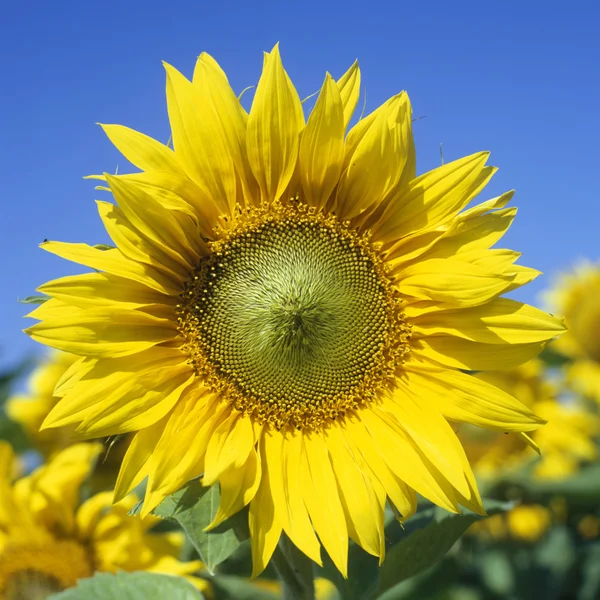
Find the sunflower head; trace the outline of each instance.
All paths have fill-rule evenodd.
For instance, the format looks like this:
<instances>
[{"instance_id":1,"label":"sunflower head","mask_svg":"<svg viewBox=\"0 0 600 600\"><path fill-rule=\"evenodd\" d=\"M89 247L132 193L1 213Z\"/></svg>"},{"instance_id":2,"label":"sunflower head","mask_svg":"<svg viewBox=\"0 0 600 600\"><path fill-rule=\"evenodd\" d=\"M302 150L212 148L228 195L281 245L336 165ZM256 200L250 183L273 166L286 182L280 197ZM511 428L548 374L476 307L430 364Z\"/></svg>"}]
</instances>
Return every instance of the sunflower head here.
<instances>
[{"instance_id":1,"label":"sunflower head","mask_svg":"<svg viewBox=\"0 0 600 600\"><path fill-rule=\"evenodd\" d=\"M468 207L497 170L487 165L488 153L480 151L417 177L410 100L402 91L348 129L359 96L360 72L356 63L338 80L327 74L313 108L306 117L300 99L284 68L277 47L267 53L249 114L245 111L214 58L201 54L191 81L167 64L167 105L174 148L120 125L103 125L109 138L140 173L96 176L115 202L97 202L101 218L116 247L106 250L83 244L45 243L42 248L96 271L48 282L39 289L52 298L29 315L42 321L27 331L34 339L81 356L59 391L62 397L43 426L74 425L83 437L136 432L117 481L117 500L148 477L143 515L190 479L201 475L204 486L220 482L221 502L213 527L248 504L255 575L265 567L282 532L318 564L322 545L345 574L349 537L382 560L384 555L383 512L388 500L405 518L416 509L416 491L456 513L461 505L483 512L472 471L449 420L518 432L535 430L544 421L511 395L464 372L516 366L537 354L549 339L564 330L560 322L535 308L500 297L537 276L537 271L515 264L518 253L493 247L510 225L516 209L506 207L513 193Z\"/></svg>"}]
</instances>

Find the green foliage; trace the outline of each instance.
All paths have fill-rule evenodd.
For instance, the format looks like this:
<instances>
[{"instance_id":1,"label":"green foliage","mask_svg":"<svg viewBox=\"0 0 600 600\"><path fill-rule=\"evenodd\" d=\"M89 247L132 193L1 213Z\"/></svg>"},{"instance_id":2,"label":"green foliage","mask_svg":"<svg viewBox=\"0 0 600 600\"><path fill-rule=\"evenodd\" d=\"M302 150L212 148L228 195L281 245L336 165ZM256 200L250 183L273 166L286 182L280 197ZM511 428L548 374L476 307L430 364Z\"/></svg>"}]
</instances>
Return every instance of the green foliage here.
<instances>
[{"instance_id":1,"label":"green foliage","mask_svg":"<svg viewBox=\"0 0 600 600\"><path fill-rule=\"evenodd\" d=\"M206 527L213 521L218 509L220 498L219 486L203 487L198 480L194 480L174 494L168 497L155 509L154 513L158 516L178 522L195 547L210 572L214 574L214 569L236 551L242 541L248 538L247 524L243 520L243 511L209 532L205 531Z\"/></svg>"},{"instance_id":2,"label":"green foliage","mask_svg":"<svg viewBox=\"0 0 600 600\"><path fill-rule=\"evenodd\" d=\"M122 572L116 574L98 573L91 578L80 580L76 587L50 596L48 600L148 600L152 599L179 600L202 600L203 595L184 579L179 577L143 572L126 573Z\"/></svg>"},{"instance_id":3,"label":"green foliage","mask_svg":"<svg viewBox=\"0 0 600 600\"><path fill-rule=\"evenodd\" d=\"M45 302L50 299L50 296L44 295L32 295L27 297L23 299L19 299L20 304L30 304L39 305Z\"/></svg>"},{"instance_id":4,"label":"green foliage","mask_svg":"<svg viewBox=\"0 0 600 600\"><path fill-rule=\"evenodd\" d=\"M454 515L432 507L420 510L403 525L393 518L389 518L385 530L387 545L387 557L380 568L377 559L367 554L355 544L351 544L349 552L348 579L344 579L330 561L326 560L321 575L329 579L336 585L344 600L361 600L369 598L394 598L388 591L404 581L421 573L439 562L471 524L485 517L469 512L462 515ZM513 504L491 500L483 500L489 515L500 513L512 508Z\"/></svg>"}]
</instances>

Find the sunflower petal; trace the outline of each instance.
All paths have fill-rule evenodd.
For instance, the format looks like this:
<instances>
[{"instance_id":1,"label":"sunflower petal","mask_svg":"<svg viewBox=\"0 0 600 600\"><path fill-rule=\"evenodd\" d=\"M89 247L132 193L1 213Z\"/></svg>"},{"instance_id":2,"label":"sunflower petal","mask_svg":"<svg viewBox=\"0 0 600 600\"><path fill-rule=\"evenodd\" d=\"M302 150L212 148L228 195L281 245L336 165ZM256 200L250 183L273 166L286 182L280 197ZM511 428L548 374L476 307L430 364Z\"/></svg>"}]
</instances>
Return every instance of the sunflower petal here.
<instances>
[{"instance_id":1,"label":"sunflower petal","mask_svg":"<svg viewBox=\"0 0 600 600\"><path fill-rule=\"evenodd\" d=\"M136 167L144 171L164 171L176 173L180 173L181 169L174 152L167 146L146 135L124 126L115 124L100 124L105 133L122 155Z\"/></svg>"},{"instance_id":2,"label":"sunflower petal","mask_svg":"<svg viewBox=\"0 0 600 600\"><path fill-rule=\"evenodd\" d=\"M360 95L360 91L361 75L357 59L352 65L337 82L339 93L343 107L344 130L346 130L354 112Z\"/></svg>"},{"instance_id":3,"label":"sunflower petal","mask_svg":"<svg viewBox=\"0 0 600 600\"><path fill-rule=\"evenodd\" d=\"M301 181L306 203L319 208L323 207L337 184L342 169L344 153L344 118L342 104L337 86L329 74L327 74L316 103L311 113L301 139L299 154L299 164Z\"/></svg>"},{"instance_id":4,"label":"sunflower petal","mask_svg":"<svg viewBox=\"0 0 600 600\"><path fill-rule=\"evenodd\" d=\"M247 150L249 163L260 188L262 202L270 203L280 198L291 179L297 163L300 137L300 133L304 125L304 118L299 97L281 62L278 46L275 46L272 52L266 57L262 75L257 87L247 125Z\"/></svg>"}]
</instances>

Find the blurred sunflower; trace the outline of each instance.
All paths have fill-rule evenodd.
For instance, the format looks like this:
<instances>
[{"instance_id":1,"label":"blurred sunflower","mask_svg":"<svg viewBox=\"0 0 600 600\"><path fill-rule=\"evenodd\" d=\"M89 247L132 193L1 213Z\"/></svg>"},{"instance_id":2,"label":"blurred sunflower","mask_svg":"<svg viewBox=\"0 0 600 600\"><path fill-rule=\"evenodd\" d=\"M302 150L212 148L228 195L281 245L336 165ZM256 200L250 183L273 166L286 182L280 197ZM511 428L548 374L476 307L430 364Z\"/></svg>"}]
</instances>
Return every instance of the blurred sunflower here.
<instances>
[{"instance_id":1,"label":"blurred sunflower","mask_svg":"<svg viewBox=\"0 0 600 600\"><path fill-rule=\"evenodd\" d=\"M469 534L474 534L483 539L488 539L494 542L509 539L530 543L536 543L548 530L553 522L553 514L550 508L536 504L530 505L520 505L503 514L498 514L473 524L469 529Z\"/></svg>"},{"instance_id":2,"label":"blurred sunflower","mask_svg":"<svg viewBox=\"0 0 600 600\"><path fill-rule=\"evenodd\" d=\"M80 357L72 354L53 350L41 360L29 378L27 393L15 395L8 399L5 406L6 413L13 420L20 424L33 446L48 458L72 444L74 440L75 425L41 429L41 425L59 399L53 392L65 373ZM91 481L94 490L98 491L114 487L116 476L128 445L129 438L125 436L115 440L108 440L103 449L102 455L96 463Z\"/></svg>"},{"instance_id":3,"label":"blurred sunflower","mask_svg":"<svg viewBox=\"0 0 600 600\"><path fill-rule=\"evenodd\" d=\"M558 314L563 315L569 332L553 344L553 349L573 360L564 367L568 383L574 391L600 403L600 263L583 262L570 273L564 274L558 278L554 286L546 295L547 304Z\"/></svg>"},{"instance_id":4,"label":"blurred sunflower","mask_svg":"<svg viewBox=\"0 0 600 600\"><path fill-rule=\"evenodd\" d=\"M356 62L337 83L328 73L306 124L301 101L282 65L277 45L266 57L249 115L242 107L218 64L205 53L198 58L192 82L167 64L167 100L174 150L140 133L118 125L104 125L108 138L142 173L104 177L117 203L98 202L99 213L117 248L104 250L83 244L47 242L43 249L97 271L47 282L39 289L53 298L29 315L41 321L27 332L38 341L81 356L64 377L56 392L63 397L45 421L45 426L77 425L77 432L89 437L138 431L124 460L116 490L117 501L148 476L143 515L190 479L202 475L204 485L220 484L221 502L213 527L248 504L254 575L265 569L283 530L306 555L319 564L321 543L344 575L347 569L348 536L373 555L384 557L383 515L386 498L405 518L416 509L415 490L450 511L483 509L471 468L448 419L512 431L533 431L544 421L504 391L461 371L513 367L536 355L563 327L559 321L533 307L498 296L531 281L539 272L514 264L519 253L491 248L509 228L516 209L506 207L512 192L467 209L495 172L485 151L451 162L416 178L409 96L400 92L345 133L359 97L360 74Z\"/></svg>"},{"instance_id":5,"label":"blurred sunflower","mask_svg":"<svg viewBox=\"0 0 600 600\"><path fill-rule=\"evenodd\" d=\"M149 571L184 576L202 590L207 590L207 582L191 575L203 566L200 561L180 562L177 558L183 543L183 535L177 532L156 534L148 531L158 519L152 516L144 519L127 515L135 502L132 498L111 507L112 494L106 492L96 495L79 506L79 488L89 474L101 448L101 444L78 444L57 453L51 461L28 476L13 482L14 458L10 445L0 441L0 597L4 600L28 598L42 599L56 592L75 586L78 579L89 577L96 571Z\"/></svg>"},{"instance_id":6,"label":"blurred sunflower","mask_svg":"<svg viewBox=\"0 0 600 600\"><path fill-rule=\"evenodd\" d=\"M583 462L596 460L597 447L593 439L600 434L600 419L580 405L562 404L556 398L557 391L552 383L545 379L543 363L537 358L511 370L482 373L476 377L507 392L518 399L535 413L547 421L545 426L527 435L504 435L501 431L493 432L469 425L462 425L458 433L477 475L491 479L521 467L535 456L530 446L541 452L541 457L533 468L533 475L540 478L562 478L575 473Z\"/></svg>"}]
</instances>

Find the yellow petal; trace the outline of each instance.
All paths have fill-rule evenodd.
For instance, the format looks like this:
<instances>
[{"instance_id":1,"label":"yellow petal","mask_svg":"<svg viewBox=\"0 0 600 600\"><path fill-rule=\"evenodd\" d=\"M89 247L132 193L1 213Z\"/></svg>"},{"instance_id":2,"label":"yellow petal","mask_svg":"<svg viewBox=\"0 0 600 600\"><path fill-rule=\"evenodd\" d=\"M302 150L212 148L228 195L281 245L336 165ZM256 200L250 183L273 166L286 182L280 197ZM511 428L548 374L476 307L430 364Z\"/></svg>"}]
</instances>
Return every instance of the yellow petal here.
<instances>
[{"instance_id":1,"label":"yellow petal","mask_svg":"<svg viewBox=\"0 0 600 600\"><path fill-rule=\"evenodd\" d=\"M505 291L511 283L513 277L458 260L446 259L430 259L410 265L399 273L397 287L402 295L424 300L430 300L438 302L440 307L450 308L455 307L473 307L489 301Z\"/></svg>"},{"instance_id":2,"label":"yellow petal","mask_svg":"<svg viewBox=\"0 0 600 600\"><path fill-rule=\"evenodd\" d=\"M148 474L148 462L163 431L170 415L169 413L152 425L138 431L133 438L127 450L122 462L119 472L114 491L114 503L118 502L126 496L138 485L143 481Z\"/></svg>"},{"instance_id":3,"label":"yellow petal","mask_svg":"<svg viewBox=\"0 0 600 600\"><path fill-rule=\"evenodd\" d=\"M347 447L345 441L338 428L332 427L326 431L326 441L346 517L350 537L367 552L376 556L381 556L385 550L379 545L383 535L383 511L379 506L373 488L373 483L361 469L356 460Z\"/></svg>"},{"instance_id":4,"label":"yellow petal","mask_svg":"<svg viewBox=\"0 0 600 600\"><path fill-rule=\"evenodd\" d=\"M235 204L237 191L235 171L232 158L228 153L221 124L215 117L214 109L206 97L202 97L195 86L173 67L164 62L167 75L167 107L172 131L175 154L189 177L199 185L208 191L213 201L224 212L228 213Z\"/></svg>"},{"instance_id":5,"label":"yellow petal","mask_svg":"<svg viewBox=\"0 0 600 600\"><path fill-rule=\"evenodd\" d=\"M486 304L464 310L452 310L436 311L411 319L413 330L417 337L433 335L452 335L475 341L494 344L520 344L548 340L564 332L565 328L560 320L532 306L505 298L497 298Z\"/></svg>"},{"instance_id":6,"label":"yellow petal","mask_svg":"<svg viewBox=\"0 0 600 600\"><path fill-rule=\"evenodd\" d=\"M354 112L360 95L360 91L361 75L357 59L352 65L337 82L337 85L343 108L344 130L346 130Z\"/></svg>"},{"instance_id":7,"label":"yellow petal","mask_svg":"<svg viewBox=\"0 0 600 600\"><path fill-rule=\"evenodd\" d=\"M511 225L517 212L517 208L508 208L468 218L458 217L446 233L432 248L422 255L423 258L443 258L450 257L475 250L481 250L489 248L502 238Z\"/></svg>"},{"instance_id":8,"label":"yellow petal","mask_svg":"<svg viewBox=\"0 0 600 600\"><path fill-rule=\"evenodd\" d=\"M163 305L173 305L177 301L172 297L155 291L124 278L106 273L88 273L80 275L69 276L47 282L38 288L41 293L46 294L67 303L83 308L91 308L110 305L117 308L135 309L156 304Z\"/></svg>"},{"instance_id":9,"label":"yellow petal","mask_svg":"<svg viewBox=\"0 0 600 600\"><path fill-rule=\"evenodd\" d=\"M477 194L493 174L493 168L483 169L490 153L480 152L441 166L411 181L407 187L399 189L398 196L391 200L379 223L373 226L374 239L384 242L395 241L406 235L420 231L426 228L433 228L439 223L455 215L468 204L473 197Z\"/></svg>"},{"instance_id":10,"label":"yellow petal","mask_svg":"<svg viewBox=\"0 0 600 600\"><path fill-rule=\"evenodd\" d=\"M120 207L108 202L96 201L98 211L107 232L116 245L118 250L126 259L149 266L154 271L158 272L163 276L179 282L179 285L189 277L190 267L166 254L161 247L145 238L126 216Z\"/></svg>"},{"instance_id":11,"label":"yellow petal","mask_svg":"<svg viewBox=\"0 0 600 600\"><path fill-rule=\"evenodd\" d=\"M300 143L299 158L300 176L306 202L311 205L320 208L324 206L338 182L342 169L344 153L344 116L339 91L333 79L327 74L316 103L310 115Z\"/></svg>"},{"instance_id":12,"label":"yellow petal","mask_svg":"<svg viewBox=\"0 0 600 600\"><path fill-rule=\"evenodd\" d=\"M219 482L221 496L218 510L212 522L206 529L209 530L214 528L248 504L255 497L262 475L260 456L253 447L248 456L246 463L238 468L232 467L222 473L220 477Z\"/></svg>"},{"instance_id":13,"label":"yellow petal","mask_svg":"<svg viewBox=\"0 0 600 600\"><path fill-rule=\"evenodd\" d=\"M117 179L135 182L137 186L153 197L166 209L170 211L176 210L185 213L192 219L204 237L211 239L215 237L213 229L221 212L218 206L212 199L209 192L183 174L179 175L174 173L153 171L151 172L117 175ZM179 219L181 225L183 220Z\"/></svg>"},{"instance_id":14,"label":"yellow petal","mask_svg":"<svg viewBox=\"0 0 600 600\"><path fill-rule=\"evenodd\" d=\"M295 430L287 433L283 439L282 452L282 483L285 499L285 504L284 508L287 512L287 519L285 519L284 529L294 544L317 564L322 565L320 554L320 545L316 536L305 505L302 498L302 492L299 474L301 467L303 435Z\"/></svg>"},{"instance_id":15,"label":"yellow petal","mask_svg":"<svg viewBox=\"0 0 600 600\"><path fill-rule=\"evenodd\" d=\"M436 477L433 470L428 467L413 441L406 433L390 426L390 417L385 413L376 409L360 411L359 416L368 431L373 443L380 455L385 461L389 469L410 487L439 506L456 513L459 511L454 491L448 488L448 481L439 475ZM398 457L403 457L400 461Z\"/></svg>"},{"instance_id":16,"label":"yellow petal","mask_svg":"<svg viewBox=\"0 0 600 600\"><path fill-rule=\"evenodd\" d=\"M546 342L519 344L489 344L448 336L429 336L420 340L413 348L413 353L418 357L422 357L429 361L455 368L469 370L482 371L513 368L538 355L543 349Z\"/></svg>"},{"instance_id":17,"label":"yellow petal","mask_svg":"<svg viewBox=\"0 0 600 600\"><path fill-rule=\"evenodd\" d=\"M246 150L246 127L248 116L229 84L226 75L215 60L209 54L203 53L198 58L194 72L193 83L208 107L212 108L216 119L220 121L225 147L233 162L238 183L238 200L241 206L254 204L258 200L257 193L257 185L250 168Z\"/></svg>"},{"instance_id":18,"label":"yellow petal","mask_svg":"<svg viewBox=\"0 0 600 600\"><path fill-rule=\"evenodd\" d=\"M154 170L181 173L181 168L177 161L175 154L171 149L152 138L134 130L121 125L111 124L100 124L104 131L110 140L126 159L135 166L144 171Z\"/></svg>"},{"instance_id":19,"label":"yellow petal","mask_svg":"<svg viewBox=\"0 0 600 600\"><path fill-rule=\"evenodd\" d=\"M272 465L268 464L264 444L264 439L261 439L261 452L262 476L257 493L250 503L248 524L250 529L252 562L253 566L252 577L259 575L266 567L274 551L282 532L282 525L278 517L270 481L271 475L270 469Z\"/></svg>"},{"instance_id":20,"label":"yellow petal","mask_svg":"<svg viewBox=\"0 0 600 600\"><path fill-rule=\"evenodd\" d=\"M270 55L266 56L263 71L257 87L247 125L247 150L249 163L260 188L262 202L270 203L280 198L291 179L297 163L300 133L304 125L304 118L299 97L281 62L278 46L275 46Z\"/></svg>"},{"instance_id":21,"label":"yellow petal","mask_svg":"<svg viewBox=\"0 0 600 600\"><path fill-rule=\"evenodd\" d=\"M389 417L393 415L396 419L390 418L390 426L403 429L414 441L416 448L438 469L457 491L466 496L470 494L463 467L463 459L464 451L455 433L446 420L424 399L419 395L420 391L417 387L414 393L404 382L400 382L392 397L392 402L385 400L381 407Z\"/></svg>"},{"instance_id":22,"label":"yellow petal","mask_svg":"<svg viewBox=\"0 0 600 600\"><path fill-rule=\"evenodd\" d=\"M76 263L95 269L124 277L143 284L152 289L168 294L179 294L180 290L171 279L160 273L150 266L140 264L125 258L118 249L100 250L86 244L70 243L52 241L43 243L40 247L49 252Z\"/></svg>"},{"instance_id":23,"label":"yellow petal","mask_svg":"<svg viewBox=\"0 0 600 600\"><path fill-rule=\"evenodd\" d=\"M77 432L89 437L100 437L143 429L152 425L161 419L174 407L187 387L193 383L195 377L186 365L178 368L157 369L153 372L136 378L126 383L84 415L84 419L77 428Z\"/></svg>"},{"instance_id":24,"label":"yellow petal","mask_svg":"<svg viewBox=\"0 0 600 600\"><path fill-rule=\"evenodd\" d=\"M321 542L339 571L346 577L347 573L348 547L348 532L343 508L338 494L336 480L332 469L326 444L319 433L311 433L303 435L304 445L304 450L299 474L304 501L312 522Z\"/></svg>"},{"instance_id":25,"label":"yellow petal","mask_svg":"<svg viewBox=\"0 0 600 600\"><path fill-rule=\"evenodd\" d=\"M251 420L246 416L240 415L235 411L216 429L208 444L205 459L205 470L203 478L203 485L212 485L226 469L239 467L244 464L255 443Z\"/></svg>"},{"instance_id":26,"label":"yellow petal","mask_svg":"<svg viewBox=\"0 0 600 600\"><path fill-rule=\"evenodd\" d=\"M150 470L146 497L144 501L144 515L153 509L164 497L180 488L188 481L201 475L204 470L204 460L207 446L214 432L231 413L230 405L219 401L212 395L204 393L198 397L192 388L181 400L173 412L157 445L149 466Z\"/></svg>"},{"instance_id":27,"label":"yellow petal","mask_svg":"<svg viewBox=\"0 0 600 600\"><path fill-rule=\"evenodd\" d=\"M452 420L504 431L532 431L545 421L534 414L527 406L499 388L478 378L455 370L421 369L407 365L405 375L408 386L419 390L443 415Z\"/></svg>"},{"instance_id":28,"label":"yellow petal","mask_svg":"<svg viewBox=\"0 0 600 600\"><path fill-rule=\"evenodd\" d=\"M170 320L157 318L138 311L99 309L94 309L54 319L50 318L27 329L26 332L35 340L74 354L103 358L124 356L140 352L161 342L172 340L177 334L173 324Z\"/></svg>"},{"instance_id":29,"label":"yellow petal","mask_svg":"<svg viewBox=\"0 0 600 600\"><path fill-rule=\"evenodd\" d=\"M359 453L363 456L365 464L372 470L375 476L383 486L387 495L395 507L404 518L411 516L416 511L416 497L414 491L401 481L397 477L388 467L381 456L374 447L372 439L359 419L348 417L347 424L347 430L342 430L348 446L352 447L355 456Z\"/></svg>"},{"instance_id":30,"label":"yellow petal","mask_svg":"<svg viewBox=\"0 0 600 600\"><path fill-rule=\"evenodd\" d=\"M95 360L82 363L71 376L71 382L60 382L64 394L61 401L55 405L47 416L42 427L58 427L81 421L84 415L105 399L110 397L122 384L127 384L140 376L149 377L156 369L167 368L176 370L186 364L186 356L176 349L164 348L153 348L146 351L120 358Z\"/></svg>"},{"instance_id":31,"label":"yellow petal","mask_svg":"<svg viewBox=\"0 0 600 600\"><path fill-rule=\"evenodd\" d=\"M407 130L402 127L402 123L410 120L410 105L407 95L403 93L379 113L362 138L353 153L347 157L348 165L340 179L336 202L341 212L341 217L351 219L370 207L378 204L397 183L402 173L407 156L404 149L407 142L403 139Z\"/></svg>"},{"instance_id":32,"label":"yellow petal","mask_svg":"<svg viewBox=\"0 0 600 600\"><path fill-rule=\"evenodd\" d=\"M125 216L142 235L171 259L192 270L199 263L199 256L206 254L206 247L202 241L196 229L185 231L177 217L178 213L166 209L134 181L121 179L107 175L107 180L118 203ZM186 215L180 215L182 223L191 223Z\"/></svg>"}]
</instances>

